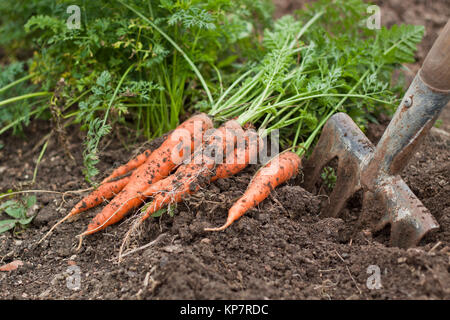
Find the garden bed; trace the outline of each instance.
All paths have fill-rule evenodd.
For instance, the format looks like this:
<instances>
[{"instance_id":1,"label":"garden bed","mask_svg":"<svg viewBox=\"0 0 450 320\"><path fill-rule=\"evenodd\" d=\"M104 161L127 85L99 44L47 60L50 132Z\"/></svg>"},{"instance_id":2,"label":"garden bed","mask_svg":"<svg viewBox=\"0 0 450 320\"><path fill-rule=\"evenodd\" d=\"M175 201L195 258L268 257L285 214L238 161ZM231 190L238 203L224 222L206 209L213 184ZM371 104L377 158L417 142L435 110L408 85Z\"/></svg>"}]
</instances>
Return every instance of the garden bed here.
<instances>
[{"instance_id":1,"label":"garden bed","mask_svg":"<svg viewBox=\"0 0 450 320\"><path fill-rule=\"evenodd\" d=\"M225 221L227 211L233 201L243 193L257 167L253 165L232 178L218 181L177 206L174 216L166 215L146 221L139 235L133 238L131 249L154 243L150 246L128 255L118 265L117 255L123 239L130 226L130 219L86 238L80 251L76 252L77 238L100 208L93 209L81 215L75 222L62 224L44 243L36 244L45 232L77 203L82 194L37 193L36 217L29 228L17 234L10 232L0 235L0 265L15 260L22 260L24 265L14 271L0 273L0 299L266 299L409 299L413 298L450 299L449 261L450 257L450 111L448 105L441 116L442 124L439 129L434 128L401 175L412 190L437 219L441 229L422 240L418 247L407 250L389 247L387 230L374 234L353 228L361 211L361 201L358 195L351 199L339 219L319 217L321 202L326 201L325 195L314 196L303 189L301 176L276 189L270 197L224 232L208 233L202 228L219 225ZM56 139L52 139L39 166L34 189L62 192L87 188L82 171L83 134L69 128L68 146L76 161L71 160ZM35 121L25 131L26 139L3 134L0 139L5 146L0 151L0 190L16 189L32 178L40 148L34 148L50 130L49 123ZM417 64L410 66L413 76L447 18L449 9L445 1L436 1L430 6L424 1L410 1L407 6L400 1L380 1L387 20L382 23L403 22L425 25L427 34L419 50ZM110 172L110 168L129 160L118 135L109 136L101 153L100 172ZM81 278L80 290L72 290L67 284L71 266L79 266ZM370 125L366 135L375 143L387 125L387 120L378 125ZM380 289L371 288L369 278L374 274L369 265L380 269ZM134 150L157 146L160 140L147 143L141 139L134 144ZM277 1L280 11L291 11L301 5L286 5L285 1Z\"/></svg>"}]
</instances>

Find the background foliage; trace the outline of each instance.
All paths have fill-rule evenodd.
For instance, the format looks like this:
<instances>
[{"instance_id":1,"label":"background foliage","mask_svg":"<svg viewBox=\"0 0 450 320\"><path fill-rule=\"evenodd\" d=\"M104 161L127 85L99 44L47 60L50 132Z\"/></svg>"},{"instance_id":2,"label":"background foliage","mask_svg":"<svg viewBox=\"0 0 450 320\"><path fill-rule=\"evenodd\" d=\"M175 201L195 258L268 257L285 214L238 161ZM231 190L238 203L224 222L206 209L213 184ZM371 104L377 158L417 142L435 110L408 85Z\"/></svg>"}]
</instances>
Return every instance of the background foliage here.
<instances>
[{"instance_id":1,"label":"background foliage","mask_svg":"<svg viewBox=\"0 0 450 320\"><path fill-rule=\"evenodd\" d=\"M97 148L100 140L117 123L130 127L137 134L143 134L150 138L161 135L176 126L187 105L193 105L204 97L205 93L192 70L177 50L151 25L117 1L83 1L20 0L0 3L0 46L4 49L5 63L1 65L0 88L13 81L32 74L32 87L28 81L0 93L0 99L4 100L38 90L51 93L38 100L22 99L18 102L0 107L0 127L12 128L17 134L23 126L28 124L32 115L44 118L60 117L57 122L66 125L79 122L87 133L85 157L86 175L88 179L96 174ZM257 55L259 32L271 23L272 5L270 1L235 0L134 0L126 2L149 19L175 42L189 57L207 81L208 89L214 94L232 80L243 61L242 57L250 58ZM70 15L66 12L67 6L76 4L81 8L81 29L68 29L66 23Z\"/></svg>"},{"instance_id":2,"label":"background foliage","mask_svg":"<svg viewBox=\"0 0 450 320\"><path fill-rule=\"evenodd\" d=\"M348 113L363 130L369 121L375 121L379 112L392 113L401 94L401 82L392 82L393 73L402 63L414 61L416 45L423 37L424 27L410 25L394 26L390 29L369 30L365 25L367 3L360 0L320 0L294 16L287 15L275 21L272 17L272 3L268 0L134 0L130 1L82 0L18 0L10 3L0 2L0 45L3 55L0 61L0 134L10 129L17 135L35 117L51 120L60 134L69 125L76 123L86 132L84 155L85 178L90 181L97 174L98 148L102 138L119 125L130 128L129 132L150 138L159 136L176 126L185 112L210 111L219 119L239 116L243 122L251 121L266 133L279 128L285 146L299 146L307 149L314 142L321 127L331 114L340 110ZM66 22L69 17L67 6L76 4L81 8L81 29L68 29Z\"/></svg>"}]
</instances>

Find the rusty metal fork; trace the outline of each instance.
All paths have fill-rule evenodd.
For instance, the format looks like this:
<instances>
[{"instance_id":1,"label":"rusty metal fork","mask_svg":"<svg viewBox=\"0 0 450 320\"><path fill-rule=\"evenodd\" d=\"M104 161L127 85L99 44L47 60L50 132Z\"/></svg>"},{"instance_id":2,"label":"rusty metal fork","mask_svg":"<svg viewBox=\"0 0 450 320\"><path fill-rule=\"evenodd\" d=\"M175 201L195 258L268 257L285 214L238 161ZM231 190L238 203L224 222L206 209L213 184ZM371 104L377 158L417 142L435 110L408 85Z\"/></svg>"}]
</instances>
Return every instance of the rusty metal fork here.
<instances>
[{"instance_id":1,"label":"rusty metal fork","mask_svg":"<svg viewBox=\"0 0 450 320\"><path fill-rule=\"evenodd\" d=\"M322 215L336 217L352 195L359 190L363 190L363 212L370 212L370 207L377 203L383 208L384 217L366 217L367 221L376 220L372 227L375 231L383 228L389 223L391 227L391 245L405 248L417 245L423 236L429 232L438 228L438 224L429 211L413 193L399 175L417 149L447 103L450 99L450 19L428 54L422 66L407 91L382 137L375 148L349 116L343 113L337 113L328 120L324 127L317 145L304 166L306 188L312 192L323 167L334 158L338 158L337 180L329 200L329 205L322 211Z\"/></svg>"}]
</instances>

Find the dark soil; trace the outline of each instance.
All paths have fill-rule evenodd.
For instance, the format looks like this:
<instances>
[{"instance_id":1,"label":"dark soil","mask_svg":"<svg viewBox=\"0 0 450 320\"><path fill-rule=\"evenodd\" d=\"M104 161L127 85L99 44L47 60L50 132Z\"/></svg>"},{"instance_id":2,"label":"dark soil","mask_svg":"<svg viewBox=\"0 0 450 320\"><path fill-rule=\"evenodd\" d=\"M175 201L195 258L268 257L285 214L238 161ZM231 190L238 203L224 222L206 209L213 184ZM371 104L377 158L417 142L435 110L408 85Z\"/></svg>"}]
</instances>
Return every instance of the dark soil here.
<instances>
[{"instance_id":1,"label":"dark soil","mask_svg":"<svg viewBox=\"0 0 450 320\"><path fill-rule=\"evenodd\" d=\"M441 227L437 232L425 238L418 247L406 250L392 247L388 244L388 230L373 235L366 230L353 230L361 211L361 199L358 195L351 199L339 218L319 218L321 204L327 197L312 195L303 189L301 175L278 188L258 208L251 211L224 232L208 233L203 231L204 227L220 225L225 221L227 210L235 199L240 196L257 168L253 166L236 176L226 180L219 180L177 206L173 216L165 214L159 218L147 221L130 242L128 250L148 246L128 255L118 264L117 257L121 243L130 227L133 217L86 238L80 251L76 252L76 235L83 232L90 220L101 208L91 210L83 214L75 221L62 224L49 238L38 245L38 241L49 228L72 208L83 194L37 193L37 216L29 228L0 235L0 265L20 259L25 264L13 272L0 272L0 299L286 299L450 299L450 139L447 107L443 115L444 122L440 129L434 129L401 175L412 190L437 219ZM26 131L26 139L3 134L0 139L5 146L0 152L0 191L19 188L58 191L78 190L89 187L82 175L82 135L77 128L69 128L68 148L75 158L75 162L68 157L56 138L52 138L39 167L35 185L27 187L26 182L31 180L40 150L39 142L50 130L47 123L35 122ZM105 143L99 166L104 177L114 167L129 160L133 152L127 152L117 135ZM442 16L448 16L446 1L433 1L433 5L425 5L425 1L408 1L408 8L423 9L440 22L435 25L426 20L427 32L437 32L442 25ZM81 289L70 290L66 284L71 278L69 266L79 266L81 274ZM368 137L374 142L381 136L388 120L379 125L369 127ZM380 270L381 289L369 289L373 275L372 267ZM140 140L132 150L136 151L159 145L160 140L145 144ZM391 0L385 7L397 11L397 21L405 21L404 14ZM285 6L287 12L296 6ZM425 53L432 41L424 46Z\"/></svg>"}]
</instances>

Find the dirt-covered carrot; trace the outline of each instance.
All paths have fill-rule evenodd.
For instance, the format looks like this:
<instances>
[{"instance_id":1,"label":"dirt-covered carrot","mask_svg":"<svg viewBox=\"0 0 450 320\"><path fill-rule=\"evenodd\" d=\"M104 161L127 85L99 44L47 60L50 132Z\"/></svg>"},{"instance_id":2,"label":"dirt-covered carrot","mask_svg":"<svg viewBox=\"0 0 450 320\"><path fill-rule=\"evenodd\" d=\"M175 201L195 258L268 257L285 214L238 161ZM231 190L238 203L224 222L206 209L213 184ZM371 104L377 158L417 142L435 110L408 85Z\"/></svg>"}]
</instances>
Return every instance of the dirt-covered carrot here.
<instances>
[{"instance_id":1,"label":"dirt-covered carrot","mask_svg":"<svg viewBox=\"0 0 450 320\"><path fill-rule=\"evenodd\" d=\"M185 121L172 132L158 149L154 150L145 162L134 171L130 178L129 182L121 192L92 220L87 229L87 230L79 236L89 235L103 229L110 225L119 221L133 209L142 204L145 199L142 194L150 185L164 178L179 164L175 161L182 159L187 155L187 150L192 151L196 145L201 145L205 131L213 127L212 120L205 114L198 114ZM180 157L175 160L174 157Z\"/></svg>"},{"instance_id":2,"label":"dirt-covered carrot","mask_svg":"<svg viewBox=\"0 0 450 320\"><path fill-rule=\"evenodd\" d=\"M107 182L101 185L95 190L78 202L75 206L65 217L60 220L40 239L39 243L41 242L51 234L56 227L68 219L72 218L78 214L90 209L113 197L115 195L119 193L129 182L131 178L131 174L121 178L119 177L112 179L114 181Z\"/></svg>"},{"instance_id":3,"label":"dirt-covered carrot","mask_svg":"<svg viewBox=\"0 0 450 320\"><path fill-rule=\"evenodd\" d=\"M245 168L250 162L256 160L258 151L258 146L262 146L263 141L258 136L256 132L252 130L247 130L245 136L244 143L239 143L234 150L232 154L233 158L231 163L222 163L216 166L215 175L209 180L212 182L220 179L224 179L236 174ZM145 197L153 196L158 193L166 193L172 191L182 184L180 182L185 174L181 168L177 172L149 186L142 194Z\"/></svg>"},{"instance_id":4,"label":"dirt-covered carrot","mask_svg":"<svg viewBox=\"0 0 450 320\"><path fill-rule=\"evenodd\" d=\"M103 184L110 181L112 181L111 180L124 175L140 166L141 165L147 160L151 153L151 149L147 149L142 153L138 155L127 163L117 168L107 177L99 184Z\"/></svg>"},{"instance_id":5,"label":"dirt-covered carrot","mask_svg":"<svg viewBox=\"0 0 450 320\"><path fill-rule=\"evenodd\" d=\"M70 218L80 213L97 206L106 200L110 199L116 195L127 185L131 178L131 171L143 164L150 155L152 151L146 150L141 154L134 158L124 165L117 168L106 178L101 182L100 186L77 203L67 216L57 223L57 225Z\"/></svg>"},{"instance_id":6,"label":"dirt-covered carrot","mask_svg":"<svg viewBox=\"0 0 450 320\"><path fill-rule=\"evenodd\" d=\"M80 213L97 206L103 202L112 198L122 190L127 185L131 178L131 171L143 164L147 160L151 153L151 150L147 149L124 165L117 168L107 177L102 181L98 188L78 202L72 210L62 219L55 224L39 242L43 241L58 225Z\"/></svg>"},{"instance_id":7,"label":"dirt-covered carrot","mask_svg":"<svg viewBox=\"0 0 450 320\"><path fill-rule=\"evenodd\" d=\"M71 216L78 214L96 206L109 199L120 192L129 182L131 179L131 174L116 181L107 182L101 185L95 190L76 204L69 214Z\"/></svg>"},{"instance_id":8,"label":"dirt-covered carrot","mask_svg":"<svg viewBox=\"0 0 450 320\"><path fill-rule=\"evenodd\" d=\"M147 160L151 153L151 150L147 149L142 153L132 159L127 163L117 168L107 177L102 181L98 188L78 202L72 210L65 217L60 220L40 239L39 243L49 236L58 225L80 213L97 206L107 200L111 199L123 189L127 185L131 178L131 171L143 164Z\"/></svg>"},{"instance_id":9,"label":"dirt-covered carrot","mask_svg":"<svg viewBox=\"0 0 450 320\"><path fill-rule=\"evenodd\" d=\"M222 156L226 156L226 152L234 152L227 149L227 143L229 146L230 140L234 146L237 136L243 131L239 123L234 120L229 120L212 134L198 152L194 155L189 163L179 167L173 177L169 177L171 184L167 189L167 192L163 192L156 194L152 202L148 207L146 212L141 219L142 222L154 213L170 203L175 203L181 201L184 196L195 192L203 185L209 182L217 162L216 156L216 152L222 152Z\"/></svg>"},{"instance_id":10,"label":"dirt-covered carrot","mask_svg":"<svg viewBox=\"0 0 450 320\"><path fill-rule=\"evenodd\" d=\"M297 154L288 151L280 154L270 161L256 173L244 194L229 210L227 220L223 226L216 228L206 228L205 231L217 231L224 230L243 215L249 210L257 205L267 197L274 188L288 180L297 173L301 165L301 159Z\"/></svg>"},{"instance_id":11,"label":"dirt-covered carrot","mask_svg":"<svg viewBox=\"0 0 450 320\"><path fill-rule=\"evenodd\" d=\"M212 177L210 181L213 182L219 179L225 179L234 175L246 168L249 163L256 160L259 148L262 148L263 141L257 134L254 130L247 130L246 135L244 140L244 144L238 145L234 151L233 155L233 159L231 163L224 163L217 166L216 170L216 174Z\"/></svg>"}]
</instances>

